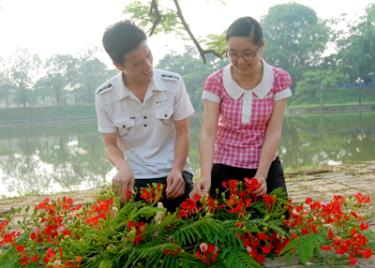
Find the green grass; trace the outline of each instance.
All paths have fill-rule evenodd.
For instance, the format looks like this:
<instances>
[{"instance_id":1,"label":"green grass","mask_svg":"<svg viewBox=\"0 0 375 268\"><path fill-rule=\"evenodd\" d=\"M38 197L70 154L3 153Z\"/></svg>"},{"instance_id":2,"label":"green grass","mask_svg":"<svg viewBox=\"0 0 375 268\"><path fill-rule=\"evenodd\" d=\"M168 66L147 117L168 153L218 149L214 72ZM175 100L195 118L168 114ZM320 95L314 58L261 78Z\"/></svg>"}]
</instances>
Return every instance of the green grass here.
<instances>
[{"instance_id":1,"label":"green grass","mask_svg":"<svg viewBox=\"0 0 375 268\"><path fill-rule=\"evenodd\" d=\"M360 96L358 90L352 89L354 90L332 89L323 91L322 99L324 107L341 106L350 106L359 104L359 100L360 98L363 105L375 104L375 89L371 88L367 89L363 89ZM320 97L318 92L316 95L310 94L307 92L304 93L296 91L294 96L292 96L288 102L289 107L303 108L314 107L320 107Z\"/></svg>"},{"instance_id":2,"label":"green grass","mask_svg":"<svg viewBox=\"0 0 375 268\"><path fill-rule=\"evenodd\" d=\"M39 121L70 120L85 118L95 118L95 108L93 103L89 105L67 106L60 106L38 107L16 108L6 108L0 109L0 124L7 124Z\"/></svg>"}]
</instances>

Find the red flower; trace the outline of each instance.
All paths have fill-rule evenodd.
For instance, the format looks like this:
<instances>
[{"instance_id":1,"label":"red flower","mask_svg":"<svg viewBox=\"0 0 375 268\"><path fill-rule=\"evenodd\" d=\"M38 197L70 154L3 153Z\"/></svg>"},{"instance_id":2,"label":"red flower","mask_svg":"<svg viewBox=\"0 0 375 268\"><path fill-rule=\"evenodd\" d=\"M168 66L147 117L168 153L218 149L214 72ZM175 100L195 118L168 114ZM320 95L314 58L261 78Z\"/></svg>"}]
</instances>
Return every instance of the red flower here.
<instances>
[{"instance_id":1,"label":"red flower","mask_svg":"<svg viewBox=\"0 0 375 268\"><path fill-rule=\"evenodd\" d=\"M50 248L48 248L46 252L46 253L43 258L43 262L46 264L55 260L56 256L54 249Z\"/></svg>"},{"instance_id":2,"label":"red flower","mask_svg":"<svg viewBox=\"0 0 375 268\"><path fill-rule=\"evenodd\" d=\"M39 256L37 255L33 255L35 256L31 257L31 262L34 263L32 262L37 262L39 258Z\"/></svg>"},{"instance_id":3,"label":"red flower","mask_svg":"<svg viewBox=\"0 0 375 268\"><path fill-rule=\"evenodd\" d=\"M262 240L268 240L268 236L266 234L259 232L258 231L257 236L258 238Z\"/></svg>"},{"instance_id":4,"label":"red flower","mask_svg":"<svg viewBox=\"0 0 375 268\"><path fill-rule=\"evenodd\" d=\"M212 265L210 264L215 263L218 256L218 249L215 245L208 243L201 243L199 246L199 250L197 250L195 254L197 258L207 265Z\"/></svg>"},{"instance_id":5,"label":"red flower","mask_svg":"<svg viewBox=\"0 0 375 268\"><path fill-rule=\"evenodd\" d=\"M330 240L332 240L334 236L334 235L331 229L328 229L327 234L327 238Z\"/></svg>"},{"instance_id":6,"label":"red flower","mask_svg":"<svg viewBox=\"0 0 375 268\"><path fill-rule=\"evenodd\" d=\"M146 188L141 188L140 191L141 195L140 193L140 198L146 201L151 203L152 199L151 201L151 196L152 198L150 191Z\"/></svg>"},{"instance_id":7,"label":"red flower","mask_svg":"<svg viewBox=\"0 0 375 268\"><path fill-rule=\"evenodd\" d=\"M367 223L361 223L360 226L361 231L367 230L369 226Z\"/></svg>"},{"instance_id":8,"label":"red flower","mask_svg":"<svg viewBox=\"0 0 375 268\"><path fill-rule=\"evenodd\" d=\"M24 252L25 248L25 246L23 245L16 245L16 251L18 251L20 253Z\"/></svg>"},{"instance_id":9,"label":"red flower","mask_svg":"<svg viewBox=\"0 0 375 268\"><path fill-rule=\"evenodd\" d=\"M21 233L18 231L12 231L8 233L5 233L3 236L3 240L0 240L0 245L9 243L13 243L18 236L20 236Z\"/></svg>"},{"instance_id":10,"label":"red flower","mask_svg":"<svg viewBox=\"0 0 375 268\"><path fill-rule=\"evenodd\" d=\"M272 244L267 245L269 246L263 246L262 249L262 253L265 254L269 254L273 248Z\"/></svg>"},{"instance_id":11,"label":"red flower","mask_svg":"<svg viewBox=\"0 0 375 268\"><path fill-rule=\"evenodd\" d=\"M265 202L267 210L271 210L272 206L274 205L276 201L276 197L272 195L265 194L263 195L262 196L264 202Z\"/></svg>"},{"instance_id":12,"label":"red flower","mask_svg":"<svg viewBox=\"0 0 375 268\"><path fill-rule=\"evenodd\" d=\"M21 256L18 260L18 263L23 266L27 266L29 263L29 257L26 255Z\"/></svg>"},{"instance_id":13,"label":"red flower","mask_svg":"<svg viewBox=\"0 0 375 268\"><path fill-rule=\"evenodd\" d=\"M355 265L359 262L358 261L354 256L350 255L349 254L348 261L350 265Z\"/></svg>"},{"instance_id":14,"label":"red flower","mask_svg":"<svg viewBox=\"0 0 375 268\"><path fill-rule=\"evenodd\" d=\"M9 222L8 220L0 220L0 233L1 233L5 230L6 226L10 223Z\"/></svg>"},{"instance_id":15,"label":"red flower","mask_svg":"<svg viewBox=\"0 0 375 268\"><path fill-rule=\"evenodd\" d=\"M371 258L373 254L371 249L369 248L366 249L359 253L363 256L363 257L367 259Z\"/></svg>"},{"instance_id":16,"label":"red flower","mask_svg":"<svg viewBox=\"0 0 375 268\"><path fill-rule=\"evenodd\" d=\"M182 218L186 218L192 216L190 215L194 215L199 212L202 208L197 205L198 201L200 201L201 197L199 194L196 194L192 197L194 198L189 198L183 201L180 206L179 212L179 216Z\"/></svg>"},{"instance_id":17,"label":"red flower","mask_svg":"<svg viewBox=\"0 0 375 268\"><path fill-rule=\"evenodd\" d=\"M363 204L372 202L371 201L371 199L369 195L364 195L361 193L358 192L354 194L355 197L358 204Z\"/></svg>"},{"instance_id":18,"label":"red flower","mask_svg":"<svg viewBox=\"0 0 375 268\"><path fill-rule=\"evenodd\" d=\"M246 178L244 178L244 180L247 190L251 193L255 191L255 190L259 188L260 185L257 179L255 178L250 178L252 179Z\"/></svg>"},{"instance_id":19,"label":"red flower","mask_svg":"<svg viewBox=\"0 0 375 268\"><path fill-rule=\"evenodd\" d=\"M328 251L332 249L332 247L328 245L322 245L321 248L321 250L326 251Z\"/></svg>"},{"instance_id":20,"label":"red flower","mask_svg":"<svg viewBox=\"0 0 375 268\"><path fill-rule=\"evenodd\" d=\"M182 248L170 249L166 248L163 250L163 254L168 255L176 256L180 253L181 249Z\"/></svg>"},{"instance_id":21,"label":"red flower","mask_svg":"<svg viewBox=\"0 0 375 268\"><path fill-rule=\"evenodd\" d=\"M140 222L128 221L128 223L127 225L129 230L135 230L135 232L134 237L131 238L134 245L138 244L142 242L142 236L146 226L144 222Z\"/></svg>"}]
</instances>

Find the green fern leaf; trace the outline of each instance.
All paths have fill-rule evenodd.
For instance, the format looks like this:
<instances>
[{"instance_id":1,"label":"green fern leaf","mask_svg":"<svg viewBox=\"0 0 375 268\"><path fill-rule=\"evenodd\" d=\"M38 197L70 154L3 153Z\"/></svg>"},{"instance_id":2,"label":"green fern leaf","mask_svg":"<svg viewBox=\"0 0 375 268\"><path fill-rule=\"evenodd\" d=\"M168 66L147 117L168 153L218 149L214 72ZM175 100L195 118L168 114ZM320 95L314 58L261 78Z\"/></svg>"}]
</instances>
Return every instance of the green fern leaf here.
<instances>
[{"instance_id":1,"label":"green fern leaf","mask_svg":"<svg viewBox=\"0 0 375 268\"><path fill-rule=\"evenodd\" d=\"M220 255L223 260L223 263L229 268L261 268L262 266L258 263L250 256L243 251L235 248L231 248L231 249L224 250L222 254Z\"/></svg>"},{"instance_id":2,"label":"green fern leaf","mask_svg":"<svg viewBox=\"0 0 375 268\"><path fill-rule=\"evenodd\" d=\"M196 242L204 240L205 241L222 241L224 238L225 231L223 227L220 222L214 219L210 218L205 218L192 223L192 224L185 226L181 228L173 235L177 242L182 245L187 245L192 244Z\"/></svg>"},{"instance_id":3,"label":"green fern leaf","mask_svg":"<svg viewBox=\"0 0 375 268\"><path fill-rule=\"evenodd\" d=\"M309 233L311 234L303 235L289 242L281 252L281 254L285 254L287 256L297 256L299 259L301 263L305 263L309 261L314 256L314 252L316 252L320 250L320 246L325 243L325 237L321 234Z\"/></svg>"}]
</instances>

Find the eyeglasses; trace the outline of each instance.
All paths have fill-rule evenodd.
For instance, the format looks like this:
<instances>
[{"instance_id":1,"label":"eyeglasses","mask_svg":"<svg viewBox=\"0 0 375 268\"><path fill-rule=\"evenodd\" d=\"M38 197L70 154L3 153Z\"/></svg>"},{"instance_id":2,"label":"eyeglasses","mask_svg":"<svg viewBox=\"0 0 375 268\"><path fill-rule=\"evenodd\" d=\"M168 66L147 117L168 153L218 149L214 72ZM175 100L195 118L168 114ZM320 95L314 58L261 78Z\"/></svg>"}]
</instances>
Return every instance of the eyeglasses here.
<instances>
[{"instance_id":1,"label":"eyeglasses","mask_svg":"<svg viewBox=\"0 0 375 268\"><path fill-rule=\"evenodd\" d=\"M245 61L249 61L255 58L258 52L259 48L258 45L254 50L250 51L246 51L244 54L240 55L236 54L236 52L232 51L227 51L227 56L231 61L235 62L239 60L239 58L243 58Z\"/></svg>"}]
</instances>

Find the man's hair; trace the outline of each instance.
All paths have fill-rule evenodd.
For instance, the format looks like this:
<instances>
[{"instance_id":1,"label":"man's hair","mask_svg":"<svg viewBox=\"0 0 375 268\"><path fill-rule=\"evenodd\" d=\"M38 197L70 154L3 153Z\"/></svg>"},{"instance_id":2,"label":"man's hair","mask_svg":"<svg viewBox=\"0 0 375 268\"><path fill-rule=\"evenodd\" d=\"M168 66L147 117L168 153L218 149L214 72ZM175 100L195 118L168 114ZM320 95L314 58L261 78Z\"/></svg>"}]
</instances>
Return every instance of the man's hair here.
<instances>
[{"instance_id":1,"label":"man's hair","mask_svg":"<svg viewBox=\"0 0 375 268\"><path fill-rule=\"evenodd\" d=\"M263 33L262 29L260 25L256 20L251 17L241 17L233 22L229 27L226 32L226 41L228 41L230 37L248 37L252 40L255 45L259 46L263 40Z\"/></svg>"},{"instance_id":2,"label":"man's hair","mask_svg":"<svg viewBox=\"0 0 375 268\"><path fill-rule=\"evenodd\" d=\"M128 20L124 20L116 23L108 27L105 31L103 35L102 42L105 50L108 54L114 63L121 64L121 66L124 62L124 56L131 51L138 47L143 41L147 39L145 32L136 26L135 24Z\"/></svg>"}]
</instances>

